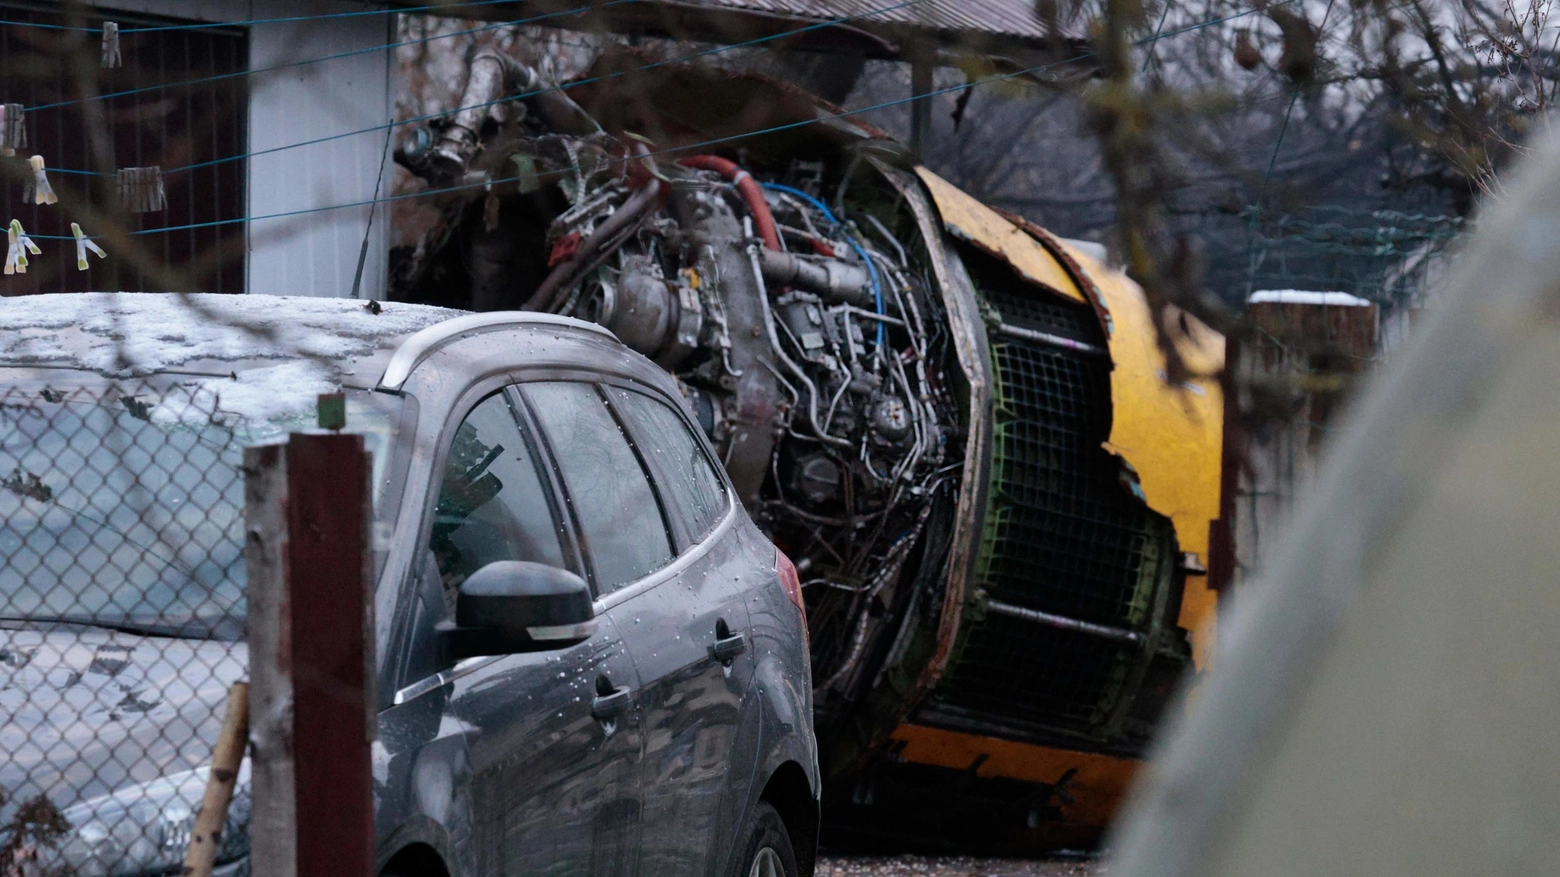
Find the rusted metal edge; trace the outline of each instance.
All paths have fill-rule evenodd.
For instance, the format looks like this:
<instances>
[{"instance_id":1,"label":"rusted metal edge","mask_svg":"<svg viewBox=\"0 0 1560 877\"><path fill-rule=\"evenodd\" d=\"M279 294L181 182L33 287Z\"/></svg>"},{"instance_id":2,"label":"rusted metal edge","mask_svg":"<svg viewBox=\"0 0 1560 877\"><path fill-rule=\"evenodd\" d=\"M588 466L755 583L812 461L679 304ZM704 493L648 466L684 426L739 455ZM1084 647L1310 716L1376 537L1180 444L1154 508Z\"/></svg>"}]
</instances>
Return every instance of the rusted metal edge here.
<instances>
[{"instance_id":1,"label":"rusted metal edge","mask_svg":"<svg viewBox=\"0 0 1560 877\"><path fill-rule=\"evenodd\" d=\"M893 168L874 158L870 161L904 196L926 240L934 271L946 307L958 357L970 389L969 416L961 488L946 566L947 577L937 631L937 645L933 656L914 681L910 694L899 703L895 725L905 720L940 679L950 659L960 626L966 594L978 557L979 537L985 517L989 479L993 394L987 338L973 288L955 252L943 246L945 225L918 177Z\"/></svg>"},{"instance_id":2,"label":"rusted metal edge","mask_svg":"<svg viewBox=\"0 0 1560 877\"><path fill-rule=\"evenodd\" d=\"M996 207L991 207L992 210L1022 230L1042 246L1061 266L1086 297L1095 311L1107 339L1114 336L1114 320L1101 291L1088 274L1082 268L1063 244L1053 234L1018 214Z\"/></svg>"},{"instance_id":3,"label":"rusted metal edge","mask_svg":"<svg viewBox=\"0 0 1560 877\"><path fill-rule=\"evenodd\" d=\"M1067 297L1050 284L1028 272L1018 265L1002 250L987 243L982 237L973 234L961 227L955 222L941 215L939 210L940 222L951 235L1008 266L1026 283L1066 299Z\"/></svg>"}]
</instances>

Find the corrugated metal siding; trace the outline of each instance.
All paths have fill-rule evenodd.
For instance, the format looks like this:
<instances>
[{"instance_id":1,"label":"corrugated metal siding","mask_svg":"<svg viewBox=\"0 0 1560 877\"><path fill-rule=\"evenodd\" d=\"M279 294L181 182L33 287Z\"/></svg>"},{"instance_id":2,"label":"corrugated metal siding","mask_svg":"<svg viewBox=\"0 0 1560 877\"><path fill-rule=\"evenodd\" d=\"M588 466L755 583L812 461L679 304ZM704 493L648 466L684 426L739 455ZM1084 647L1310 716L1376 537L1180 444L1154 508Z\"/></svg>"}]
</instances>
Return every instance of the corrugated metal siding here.
<instances>
[{"instance_id":1,"label":"corrugated metal siding","mask_svg":"<svg viewBox=\"0 0 1560 877\"><path fill-rule=\"evenodd\" d=\"M706 0L693 5L754 11L822 20L850 17L854 25L870 29L869 22L904 26L950 35L966 33L1015 38L1028 42L1041 43L1049 37L1045 23L1035 13L1035 4L1030 0L916 0L907 4L894 0ZM1080 35L1062 27L1060 36L1066 39L1079 39Z\"/></svg>"},{"instance_id":2,"label":"corrugated metal siding","mask_svg":"<svg viewBox=\"0 0 1560 877\"><path fill-rule=\"evenodd\" d=\"M972 33L1020 38L1027 42L1044 42L1049 35L1044 23L1034 12L1034 3L1029 0L915 0L907 5L891 0L706 0L696 5L714 8L740 9L823 20L850 17L854 26L867 27L867 22L886 23L931 31L941 34ZM1078 35L1062 27L1061 37L1078 40Z\"/></svg>"},{"instance_id":3,"label":"corrugated metal siding","mask_svg":"<svg viewBox=\"0 0 1560 877\"><path fill-rule=\"evenodd\" d=\"M735 42L784 29L843 18L840 28L820 28L799 41L822 51L863 52L875 57L896 57L910 40L928 40L944 48L999 55L1018 55L1063 43L1074 50L1084 43L1084 34L1073 25L1058 23L1054 35L1035 10L1035 0L643 0L602 3L584 13L572 0L518 0L474 6L450 6L452 16L501 22L551 13L550 26L630 33L650 33L678 38ZM872 37L866 44L836 37L845 30ZM399 5L413 7L425 0L397 0Z\"/></svg>"},{"instance_id":4,"label":"corrugated metal siding","mask_svg":"<svg viewBox=\"0 0 1560 877\"><path fill-rule=\"evenodd\" d=\"M392 171L384 166L393 131L371 129L385 125L392 115L387 54L373 49L394 40L386 15L333 20L327 27L313 22L268 25L252 29L251 50L255 69L287 64L292 59L343 55L327 65L276 70L251 77L250 151L252 179L264 182L250 188L249 216L272 216L345 204L359 205L385 195ZM321 296L350 296L360 256L367 242L360 298L384 298L388 262L387 205L347 207L251 222L248 290L255 293ZM370 210L380 213L370 226Z\"/></svg>"}]
</instances>

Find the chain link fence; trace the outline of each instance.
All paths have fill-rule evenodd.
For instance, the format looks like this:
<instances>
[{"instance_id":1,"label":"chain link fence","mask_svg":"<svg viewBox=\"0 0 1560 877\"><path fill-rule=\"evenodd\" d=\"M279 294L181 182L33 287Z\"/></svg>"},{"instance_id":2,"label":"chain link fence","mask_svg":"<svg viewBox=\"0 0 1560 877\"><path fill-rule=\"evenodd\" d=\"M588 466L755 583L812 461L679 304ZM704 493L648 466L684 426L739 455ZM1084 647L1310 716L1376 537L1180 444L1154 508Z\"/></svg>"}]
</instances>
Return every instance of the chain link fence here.
<instances>
[{"instance_id":1,"label":"chain link fence","mask_svg":"<svg viewBox=\"0 0 1560 877\"><path fill-rule=\"evenodd\" d=\"M21 380L0 385L0 808L0 877L177 873L184 860L230 684L246 676L243 446L252 438L222 416L220 400L206 391L148 380L113 382L82 375L70 383ZM248 783L241 777L217 858L227 872L243 869L247 849Z\"/></svg>"},{"instance_id":2,"label":"chain link fence","mask_svg":"<svg viewBox=\"0 0 1560 877\"><path fill-rule=\"evenodd\" d=\"M1345 292L1390 309L1421 307L1426 291L1438 280L1445 257L1469 228L1460 216L1329 206L1315 206L1291 211L1266 211L1253 207L1242 212L1248 223L1247 265L1230 264L1212 272L1211 280L1239 288L1243 279L1244 293L1268 289L1289 289Z\"/></svg>"}]
</instances>

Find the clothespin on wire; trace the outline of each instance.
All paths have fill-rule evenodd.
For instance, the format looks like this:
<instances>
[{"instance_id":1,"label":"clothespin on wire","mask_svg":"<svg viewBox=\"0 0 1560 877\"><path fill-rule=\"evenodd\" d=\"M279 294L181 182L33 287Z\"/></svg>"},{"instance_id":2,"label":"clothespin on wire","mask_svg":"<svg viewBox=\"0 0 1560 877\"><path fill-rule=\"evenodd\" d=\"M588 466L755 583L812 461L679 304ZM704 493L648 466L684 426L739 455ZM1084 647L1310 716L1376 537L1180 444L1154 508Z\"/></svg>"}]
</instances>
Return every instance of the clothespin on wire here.
<instances>
[{"instance_id":1,"label":"clothespin on wire","mask_svg":"<svg viewBox=\"0 0 1560 877\"><path fill-rule=\"evenodd\" d=\"M116 175L119 197L127 210L137 213L158 211L166 209L165 187L160 166L135 168L120 168Z\"/></svg>"},{"instance_id":2,"label":"clothespin on wire","mask_svg":"<svg viewBox=\"0 0 1560 877\"><path fill-rule=\"evenodd\" d=\"M8 230L8 247L6 260L4 268L4 274L26 273L28 263L27 254L40 255L41 251L25 233L19 221L14 219L10 223Z\"/></svg>"},{"instance_id":3,"label":"clothespin on wire","mask_svg":"<svg viewBox=\"0 0 1560 877\"><path fill-rule=\"evenodd\" d=\"M35 154L28 160L34 176L25 185L24 199L38 205L55 204L58 200L47 178L44 157Z\"/></svg>"},{"instance_id":4,"label":"clothespin on wire","mask_svg":"<svg viewBox=\"0 0 1560 877\"><path fill-rule=\"evenodd\" d=\"M27 147L24 106L18 103L7 103L0 106L0 155L14 156L17 150Z\"/></svg>"},{"instance_id":5,"label":"clothespin on wire","mask_svg":"<svg viewBox=\"0 0 1560 877\"><path fill-rule=\"evenodd\" d=\"M78 223L72 221L71 228L75 241L78 270L87 271L89 267L87 256L88 249L100 258L106 258L106 252L84 233Z\"/></svg>"},{"instance_id":6,"label":"clothespin on wire","mask_svg":"<svg viewBox=\"0 0 1560 877\"><path fill-rule=\"evenodd\" d=\"M105 69L122 67L119 34L119 27L116 22L104 21L102 29L101 67Z\"/></svg>"}]
</instances>

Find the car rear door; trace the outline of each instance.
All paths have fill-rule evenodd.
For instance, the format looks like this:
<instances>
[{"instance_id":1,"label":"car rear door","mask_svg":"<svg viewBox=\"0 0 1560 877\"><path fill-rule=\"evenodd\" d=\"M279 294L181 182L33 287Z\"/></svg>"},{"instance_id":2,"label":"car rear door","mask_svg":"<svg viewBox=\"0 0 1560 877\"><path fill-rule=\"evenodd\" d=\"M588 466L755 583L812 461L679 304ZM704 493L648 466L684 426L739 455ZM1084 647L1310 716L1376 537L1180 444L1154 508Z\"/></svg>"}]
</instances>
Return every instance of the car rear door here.
<instances>
[{"instance_id":1,"label":"car rear door","mask_svg":"<svg viewBox=\"0 0 1560 877\"><path fill-rule=\"evenodd\" d=\"M625 432L643 464L679 556L663 576L624 587L616 610L641 677L646 740L641 873L710 874L724 862L745 802L758 747L756 720L743 724L743 698L752 676L753 659L745 594L759 582L744 582L728 533L736 515L732 498L707 449L672 401L648 389L606 384L600 388L612 418Z\"/></svg>"}]
</instances>

